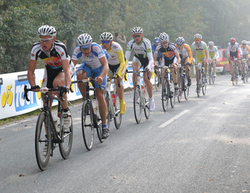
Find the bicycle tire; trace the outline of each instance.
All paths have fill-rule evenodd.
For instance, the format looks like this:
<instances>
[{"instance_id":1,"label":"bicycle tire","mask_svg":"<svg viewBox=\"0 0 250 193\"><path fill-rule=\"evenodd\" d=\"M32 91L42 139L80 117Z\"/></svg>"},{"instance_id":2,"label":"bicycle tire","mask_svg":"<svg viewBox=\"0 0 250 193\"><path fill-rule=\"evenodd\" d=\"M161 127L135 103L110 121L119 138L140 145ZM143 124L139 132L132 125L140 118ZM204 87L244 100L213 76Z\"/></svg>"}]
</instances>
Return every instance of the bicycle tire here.
<instances>
[{"instance_id":1,"label":"bicycle tire","mask_svg":"<svg viewBox=\"0 0 250 193\"><path fill-rule=\"evenodd\" d=\"M144 100L144 110L145 118L148 119L149 119L150 114L149 105L149 100L148 102L146 98L142 99Z\"/></svg>"},{"instance_id":2,"label":"bicycle tire","mask_svg":"<svg viewBox=\"0 0 250 193\"><path fill-rule=\"evenodd\" d=\"M186 85L186 89L184 95L186 100L188 100L189 94L189 88L191 87L187 86Z\"/></svg>"},{"instance_id":3,"label":"bicycle tire","mask_svg":"<svg viewBox=\"0 0 250 193\"><path fill-rule=\"evenodd\" d=\"M170 96L171 94L170 101L171 107L174 108L176 100L176 92L174 82L175 81L171 80L170 85Z\"/></svg>"},{"instance_id":4,"label":"bicycle tire","mask_svg":"<svg viewBox=\"0 0 250 193\"><path fill-rule=\"evenodd\" d=\"M211 66L209 66L208 76L209 76L209 85L211 85L212 84L212 69ZM211 65L211 64L210 64Z\"/></svg>"},{"instance_id":5,"label":"bicycle tire","mask_svg":"<svg viewBox=\"0 0 250 193\"><path fill-rule=\"evenodd\" d=\"M179 74L178 79L179 89L178 90L177 97L179 104L181 102L183 91L183 80L181 74Z\"/></svg>"},{"instance_id":6,"label":"bicycle tire","mask_svg":"<svg viewBox=\"0 0 250 193\"><path fill-rule=\"evenodd\" d=\"M165 113L168 108L169 102L170 93L169 82L164 78L162 85L162 104L163 110Z\"/></svg>"},{"instance_id":7,"label":"bicycle tire","mask_svg":"<svg viewBox=\"0 0 250 193\"><path fill-rule=\"evenodd\" d=\"M202 83L202 92L204 96L206 93L206 84L204 78L205 80L205 76L203 74L202 77L202 81L201 79Z\"/></svg>"},{"instance_id":8,"label":"bicycle tire","mask_svg":"<svg viewBox=\"0 0 250 193\"><path fill-rule=\"evenodd\" d=\"M62 157L62 158L67 159L69 156L72 148L73 138L73 123L72 116L70 117L71 119L71 124L68 130L69 131L65 131L65 130L62 126L63 124L62 123L63 119L62 114L61 112L60 125L60 127L62 143L59 143L59 147L60 153Z\"/></svg>"},{"instance_id":9,"label":"bicycle tire","mask_svg":"<svg viewBox=\"0 0 250 193\"><path fill-rule=\"evenodd\" d=\"M82 133L85 146L88 151L90 151L92 149L94 141L94 128L93 111L92 106L90 102L86 100L83 102L82 109L81 117L82 129Z\"/></svg>"},{"instance_id":10,"label":"bicycle tire","mask_svg":"<svg viewBox=\"0 0 250 193\"><path fill-rule=\"evenodd\" d=\"M104 94L107 107L106 120L107 127L110 128L111 116L112 112L111 114L111 109L112 107L110 101L111 101L111 97L108 91L104 91L106 92Z\"/></svg>"},{"instance_id":11,"label":"bicycle tire","mask_svg":"<svg viewBox=\"0 0 250 193\"><path fill-rule=\"evenodd\" d=\"M39 168L43 171L47 169L49 162L50 158L51 146L52 142L51 137L50 127L45 125L50 122L46 119L49 117L47 117L45 112L41 112L39 116L36 124L35 141L35 148L36 160ZM43 151L45 150L45 146L47 146L47 151Z\"/></svg>"},{"instance_id":12,"label":"bicycle tire","mask_svg":"<svg viewBox=\"0 0 250 193\"><path fill-rule=\"evenodd\" d=\"M95 123L96 127L97 135L100 142L101 143L103 143L104 139L102 137L102 122L100 117L99 110L96 114L92 113L94 114L96 125Z\"/></svg>"},{"instance_id":13,"label":"bicycle tire","mask_svg":"<svg viewBox=\"0 0 250 193\"><path fill-rule=\"evenodd\" d=\"M121 125L122 119L122 115L120 113L120 107L118 102L119 100L118 94L116 92L116 101L115 105L113 105L115 115L114 116L114 122L116 129L119 129Z\"/></svg>"},{"instance_id":14,"label":"bicycle tire","mask_svg":"<svg viewBox=\"0 0 250 193\"><path fill-rule=\"evenodd\" d=\"M198 70L197 79L198 80L197 83L197 87L196 91L197 93L197 97L201 96L200 95L200 87L201 79L200 81L201 77L201 72L202 71Z\"/></svg>"},{"instance_id":15,"label":"bicycle tire","mask_svg":"<svg viewBox=\"0 0 250 193\"><path fill-rule=\"evenodd\" d=\"M135 86L134 95L134 116L137 123L138 124L139 124L141 120L142 106L142 102L141 98L142 98L140 90L140 86L138 85Z\"/></svg>"},{"instance_id":16,"label":"bicycle tire","mask_svg":"<svg viewBox=\"0 0 250 193\"><path fill-rule=\"evenodd\" d=\"M236 85L238 85L238 75L239 71L237 65L234 70L234 80Z\"/></svg>"}]
</instances>

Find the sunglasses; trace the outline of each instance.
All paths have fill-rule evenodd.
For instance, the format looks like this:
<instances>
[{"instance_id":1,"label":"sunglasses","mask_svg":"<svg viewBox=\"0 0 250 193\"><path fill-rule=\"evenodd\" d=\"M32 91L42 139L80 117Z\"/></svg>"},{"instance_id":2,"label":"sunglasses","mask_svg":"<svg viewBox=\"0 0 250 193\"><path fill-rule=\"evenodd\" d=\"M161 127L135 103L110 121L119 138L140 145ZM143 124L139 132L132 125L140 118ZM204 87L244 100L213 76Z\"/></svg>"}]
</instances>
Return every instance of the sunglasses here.
<instances>
[{"instance_id":1,"label":"sunglasses","mask_svg":"<svg viewBox=\"0 0 250 193\"><path fill-rule=\"evenodd\" d=\"M161 42L161 44L167 44L169 42Z\"/></svg>"},{"instance_id":2,"label":"sunglasses","mask_svg":"<svg viewBox=\"0 0 250 193\"><path fill-rule=\"evenodd\" d=\"M177 44L177 46L182 46L182 44Z\"/></svg>"},{"instance_id":3,"label":"sunglasses","mask_svg":"<svg viewBox=\"0 0 250 193\"><path fill-rule=\"evenodd\" d=\"M54 38L52 36L51 38L45 39L39 38L39 41L42 42L46 42L46 43Z\"/></svg>"},{"instance_id":4,"label":"sunglasses","mask_svg":"<svg viewBox=\"0 0 250 193\"><path fill-rule=\"evenodd\" d=\"M196 38L195 41L200 41L202 39Z\"/></svg>"},{"instance_id":5,"label":"sunglasses","mask_svg":"<svg viewBox=\"0 0 250 193\"><path fill-rule=\"evenodd\" d=\"M102 44L107 44L111 41L106 40L108 41L102 41Z\"/></svg>"},{"instance_id":6,"label":"sunglasses","mask_svg":"<svg viewBox=\"0 0 250 193\"><path fill-rule=\"evenodd\" d=\"M135 35L132 37L136 38L142 36L140 35Z\"/></svg>"}]
</instances>

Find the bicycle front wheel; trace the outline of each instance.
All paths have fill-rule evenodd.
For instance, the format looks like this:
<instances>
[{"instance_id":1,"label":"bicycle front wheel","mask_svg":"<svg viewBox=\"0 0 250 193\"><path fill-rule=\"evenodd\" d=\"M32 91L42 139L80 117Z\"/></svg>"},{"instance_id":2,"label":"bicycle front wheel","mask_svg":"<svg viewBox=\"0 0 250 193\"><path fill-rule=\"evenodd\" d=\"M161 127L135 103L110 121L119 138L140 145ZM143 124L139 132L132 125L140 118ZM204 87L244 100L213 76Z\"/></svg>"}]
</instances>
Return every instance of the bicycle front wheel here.
<instances>
[{"instance_id":1,"label":"bicycle front wheel","mask_svg":"<svg viewBox=\"0 0 250 193\"><path fill-rule=\"evenodd\" d=\"M202 77L202 92L204 96L206 93L206 84L204 79L206 78L203 76Z\"/></svg>"},{"instance_id":2,"label":"bicycle front wheel","mask_svg":"<svg viewBox=\"0 0 250 193\"><path fill-rule=\"evenodd\" d=\"M116 129L119 129L122 121L122 115L120 113L119 98L117 92L116 94L116 100L115 105L113 105L115 115L114 120L115 125Z\"/></svg>"},{"instance_id":3,"label":"bicycle front wheel","mask_svg":"<svg viewBox=\"0 0 250 193\"><path fill-rule=\"evenodd\" d=\"M200 70L198 70L197 79L198 80L197 83L197 89L196 87L197 97L201 96L200 95L201 81L201 74Z\"/></svg>"},{"instance_id":4,"label":"bicycle front wheel","mask_svg":"<svg viewBox=\"0 0 250 193\"><path fill-rule=\"evenodd\" d=\"M36 126L35 139L35 146L36 160L39 168L43 171L47 169L50 158L51 146L52 141L51 138L51 134L49 126L47 126L47 123L49 123L48 118L48 117L45 112L41 112L38 118Z\"/></svg>"},{"instance_id":5,"label":"bicycle front wheel","mask_svg":"<svg viewBox=\"0 0 250 193\"><path fill-rule=\"evenodd\" d=\"M144 100L144 110L145 118L148 119L149 119L150 114L149 107L149 101L146 100L146 98L142 99Z\"/></svg>"},{"instance_id":6,"label":"bicycle front wheel","mask_svg":"<svg viewBox=\"0 0 250 193\"><path fill-rule=\"evenodd\" d=\"M165 79L164 78L162 85L162 106L165 113L168 108L169 102L170 93L169 82Z\"/></svg>"},{"instance_id":7,"label":"bicycle front wheel","mask_svg":"<svg viewBox=\"0 0 250 193\"><path fill-rule=\"evenodd\" d=\"M170 100L171 107L174 108L176 100L177 91L175 89L174 81L172 80L170 84L170 91L171 95Z\"/></svg>"},{"instance_id":8,"label":"bicycle front wheel","mask_svg":"<svg viewBox=\"0 0 250 193\"><path fill-rule=\"evenodd\" d=\"M182 98L183 88L183 79L181 78L183 78L179 73L178 80L179 88L177 92L178 103L179 102L180 103Z\"/></svg>"},{"instance_id":9,"label":"bicycle front wheel","mask_svg":"<svg viewBox=\"0 0 250 193\"><path fill-rule=\"evenodd\" d=\"M134 113L135 119L137 123L138 124L139 124L141 120L142 106L141 94L140 90L140 86L138 85L136 85L134 92Z\"/></svg>"},{"instance_id":10,"label":"bicycle front wheel","mask_svg":"<svg viewBox=\"0 0 250 193\"><path fill-rule=\"evenodd\" d=\"M107 107L106 116L106 123L108 128L110 128L111 116L111 109L112 107L110 103L111 97L108 91L104 91L106 92L104 94Z\"/></svg>"},{"instance_id":11,"label":"bicycle front wheel","mask_svg":"<svg viewBox=\"0 0 250 193\"><path fill-rule=\"evenodd\" d=\"M92 149L94 140L94 130L93 113L92 106L90 102L86 100L83 103L81 116L82 128L82 133L85 146L89 152Z\"/></svg>"},{"instance_id":12,"label":"bicycle front wheel","mask_svg":"<svg viewBox=\"0 0 250 193\"><path fill-rule=\"evenodd\" d=\"M61 126L63 125L62 123L63 119L62 114L61 112L60 124L61 130L61 135L62 143L59 143L59 148L61 156L65 159L67 159L69 156L72 148L73 136L73 123L72 116L70 117L71 121L71 124L69 128L65 129Z\"/></svg>"}]
</instances>

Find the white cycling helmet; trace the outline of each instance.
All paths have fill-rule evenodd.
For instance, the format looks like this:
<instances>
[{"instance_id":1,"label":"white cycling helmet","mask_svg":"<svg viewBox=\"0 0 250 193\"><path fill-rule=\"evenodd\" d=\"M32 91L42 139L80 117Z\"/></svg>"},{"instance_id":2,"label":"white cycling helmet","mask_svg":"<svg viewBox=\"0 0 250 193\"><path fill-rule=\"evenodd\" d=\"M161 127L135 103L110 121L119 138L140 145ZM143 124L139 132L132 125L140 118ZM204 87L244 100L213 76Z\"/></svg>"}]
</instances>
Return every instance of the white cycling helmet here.
<instances>
[{"instance_id":1,"label":"white cycling helmet","mask_svg":"<svg viewBox=\"0 0 250 193\"><path fill-rule=\"evenodd\" d=\"M182 37L178 37L176 40L176 44L179 45L184 44L185 43L185 39Z\"/></svg>"},{"instance_id":2,"label":"white cycling helmet","mask_svg":"<svg viewBox=\"0 0 250 193\"><path fill-rule=\"evenodd\" d=\"M137 34L143 34L143 29L140 27L134 27L134 29L133 27L131 31L132 35Z\"/></svg>"},{"instance_id":3,"label":"white cycling helmet","mask_svg":"<svg viewBox=\"0 0 250 193\"><path fill-rule=\"evenodd\" d=\"M202 39L202 35L200 34L195 34L194 37L194 39Z\"/></svg>"},{"instance_id":4,"label":"white cycling helmet","mask_svg":"<svg viewBox=\"0 0 250 193\"><path fill-rule=\"evenodd\" d=\"M55 37L56 35L56 29L52 26L46 25L41 26L38 30L38 36L48 36Z\"/></svg>"},{"instance_id":5,"label":"white cycling helmet","mask_svg":"<svg viewBox=\"0 0 250 193\"><path fill-rule=\"evenodd\" d=\"M210 45L214 46L214 42L213 41L209 41L208 43L209 47Z\"/></svg>"},{"instance_id":6,"label":"white cycling helmet","mask_svg":"<svg viewBox=\"0 0 250 193\"><path fill-rule=\"evenodd\" d=\"M164 33L160 33L159 38L160 41L163 42L169 42L169 37L167 33L163 32Z\"/></svg>"},{"instance_id":7,"label":"white cycling helmet","mask_svg":"<svg viewBox=\"0 0 250 193\"><path fill-rule=\"evenodd\" d=\"M77 39L77 42L80 47L84 49L89 47L91 45L92 41L92 37L87 33L82 33L84 34L79 35Z\"/></svg>"},{"instance_id":8,"label":"white cycling helmet","mask_svg":"<svg viewBox=\"0 0 250 193\"><path fill-rule=\"evenodd\" d=\"M246 40L242 40L242 42L241 43L246 45L247 43L247 41Z\"/></svg>"},{"instance_id":9,"label":"white cycling helmet","mask_svg":"<svg viewBox=\"0 0 250 193\"><path fill-rule=\"evenodd\" d=\"M113 35L109 32L103 32L100 36L100 40L103 41L101 40L106 40L110 41L113 40Z\"/></svg>"}]
</instances>

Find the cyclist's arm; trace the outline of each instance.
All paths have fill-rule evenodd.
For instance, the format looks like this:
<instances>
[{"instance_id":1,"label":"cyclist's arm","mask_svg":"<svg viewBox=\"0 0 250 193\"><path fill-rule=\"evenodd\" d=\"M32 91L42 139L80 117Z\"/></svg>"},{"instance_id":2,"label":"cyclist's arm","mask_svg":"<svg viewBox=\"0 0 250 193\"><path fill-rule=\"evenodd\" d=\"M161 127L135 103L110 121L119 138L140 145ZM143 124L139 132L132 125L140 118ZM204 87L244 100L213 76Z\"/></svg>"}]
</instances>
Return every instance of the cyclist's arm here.
<instances>
[{"instance_id":1,"label":"cyclist's arm","mask_svg":"<svg viewBox=\"0 0 250 193\"><path fill-rule=\"evenodd\" d=\"M191 64L193 60L193 54L189 45L185 45L184 43L184 46L186 49L188 53L189 58L188 62Z\"/></svg>"},{"instance_id":2,"label":"cyclist's arm","mask_svg":"<svg viewBox=\"0 0 250 193\"><path fill-rule=\"evenodd\" d=\"M63 60L62 59L62 64L63 70L65 74L65 85L67 89L67 92L70 87L71 83L71 79L69 65L69 60L67 59Z\"/></svg>"},{"instance_id":3,"label":"cyclist's arm","mask_svg":"<svg viewBox=\"0 0 250 193\"><path fill-rule=\"evenodd\" d=\"M126 62L127 61L130 61L129 60L131 54L131 50L129 50L127 49L125 53ZM127 69L129 67L127 66ZM128 63L128 62L127 63L128 66Z\"/></svg>"},{"instance_id":4,"label":"cyclist's arm","mask_svg":"<svg viewBox=\"0 0 250 193\"><path fill-rule=\"evenodd\" d=\"M122 77L124 73L126 68L126 64L124 56L123 51L121 48L120 50L117 54L118 59L120 64L119 69L117 73L120 77Z\"/></svg>"},{"instance_id":5,"label":"cyclist's arm","mask_svg":"<svg viewBox=\"0 0 250 193\"><path fill-rule=\"evenodd\" d=\"M100 58L99 59L99 60L103 67L101 72L100 77L103 79L107 74L109 69L108 62L105 56Z\"/></svg>"},{"instance_id":6,"label":"cyclist's arm","mask_svg":"<svg viewBox=\"0 0 250 193\"><path fill-rule=\"evenodd\" d=\"M177 64L180 64L181 62L180 55L179 57L179 52L177 51L176 50L175 55L177 59Z\"/></svg>"},{"instance_id":7,"label":"cyclist's arm","mask_svg":"<svg viewBox=\"0 0 250 193\"><path fill-rule=\"evenodd\" d=\"M208 62L209 56L208 50L205 50L206 58L206 62Z\"/></svg>"},{"instance_id":8,"label":"cyclist's arm","mask_svg":"<svg viewBox=\"0 0 250 193\"><path fill-rule=\"evenodd\" d=\"M148 69L151 71L151 70L154 66L154 61L151 49L150 49L147 54L148 58L149 61L147 66L145 67Z\"/></svg>"},{"instance_id":9,"label":"cyclist's arm","mask_svg":"<svg viewBox=\"0 0 250 193\"><path fill-rule=\"evenodd\" d=\"M78 61L79 60L72 59L71 60L74 64L75 67L76 65Z\"/></svg>"},{"instance_id":10,"label":"cyclist's arm","mask_svg":"<svg viewBox=\"0 0 250 193\"><path fill-rule=\"evenodd\" d=\"M35 80L34 74L36 67L37 60L31 60L30 58L29 63L28 72L27 74L29 83L31 86L35 86L36 85Z\"/></svg>"}]
</instances>

